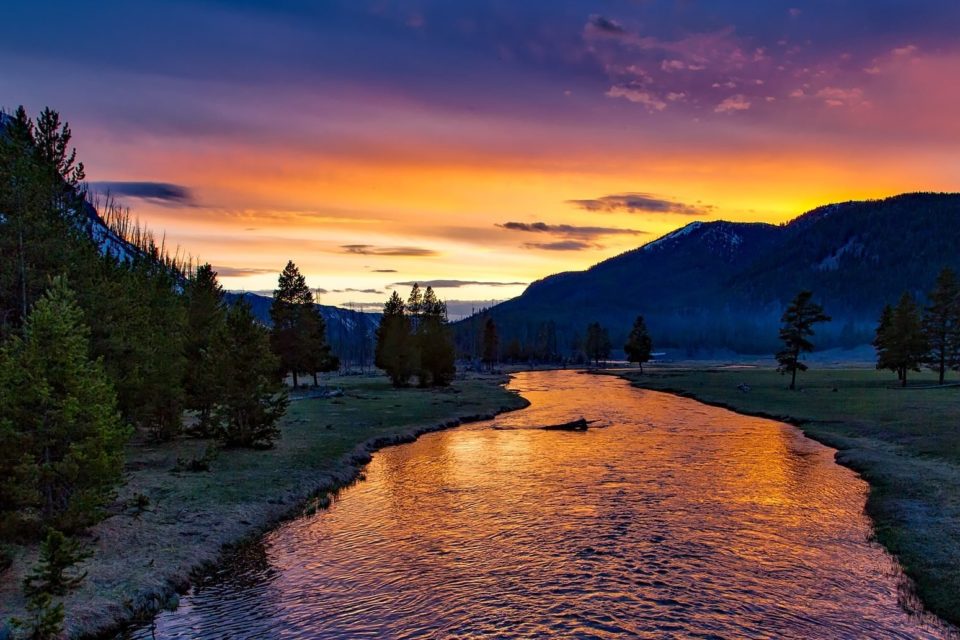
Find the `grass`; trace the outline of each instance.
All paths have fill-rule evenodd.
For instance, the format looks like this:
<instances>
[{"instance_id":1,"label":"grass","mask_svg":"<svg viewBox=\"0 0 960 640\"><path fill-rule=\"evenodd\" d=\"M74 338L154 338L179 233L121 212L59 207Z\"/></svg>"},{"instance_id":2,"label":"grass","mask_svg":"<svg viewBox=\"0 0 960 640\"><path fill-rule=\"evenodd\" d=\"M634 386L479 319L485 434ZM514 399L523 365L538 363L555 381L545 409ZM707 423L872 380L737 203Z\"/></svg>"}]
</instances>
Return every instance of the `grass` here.
<instances>
[{"instance_id":1,"label":"grass","mask_svg":"<svg viewBox=\"0 0 960 640\"><path fill-rule=\"evenodd\" d=\"M717 368L710 369L652 368L645 376L636 371L615 371L639 387L675 393L746 414L765 416L794 423L810 436L837 449L837 461L858 471L871 486L866 509L874 521L877 540L898 557L907 575L915 582L916 592L927 608L949 622L960 625L960 386L937 387L932 373L912 374L910 386L901 390L893 374L865 369L818 369L799 374L797 391L787 390L788 380L769 368ZM747 393L737 389L742 383L751 387Z\"/></svg>"},{"instance_id":2,"label":"grass","mask_svg":"<svg viewBox=\"0 0 960 640\"><path fill-rule=\"evenodd\" d=\"M329 503L328 495L353 480L373 449L408 440L425 431L526 406L526 401L503 388L504 376L473 376L444 390L392 389L385 378L351 377L335 380L345 391L340 398L294 400L282 424L282 436L274 449L264 451L222 450L210 463L210 472L177 471L178 461L201 459L210 442L199 440L183 440L159 446L141 442L132 444L128 452L126 481L119 493L113 515L92 529L89 541L96 555L82 567L90 572L82 586L65 600L68 632L73 637L107 632L138 616L146 616L172 602L175 590L184 590L195 571L217 561L226 545L236 544L267 529L280 520ZM15 547L12 566L0 579L0 632L7 617L21 614L24 602L18 588L24 574L36 560L37 548Z\"/></svg>"}]
</instances>

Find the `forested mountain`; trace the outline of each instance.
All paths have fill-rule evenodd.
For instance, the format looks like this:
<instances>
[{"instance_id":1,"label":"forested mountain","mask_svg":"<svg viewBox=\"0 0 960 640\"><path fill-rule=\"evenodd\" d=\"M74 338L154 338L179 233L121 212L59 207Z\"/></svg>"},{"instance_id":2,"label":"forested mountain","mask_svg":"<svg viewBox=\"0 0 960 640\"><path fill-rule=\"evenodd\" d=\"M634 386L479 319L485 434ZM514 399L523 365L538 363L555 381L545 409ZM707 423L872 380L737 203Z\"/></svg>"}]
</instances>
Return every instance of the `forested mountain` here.
<instances>
[{"instance_id":1,"label":"forested mountain","mask_svg":"<svg viewBox=\"0 0 960 640\"><path fill-rule=\"evenodd\" d=\"M676 350L678 355L705 355L712 351L729 350L745 353L765 353L776 347L777 325L785 303L801 289L810 288L834 321L817 329L820 347L851 347L870 343L881 307L909 290L922 299L944 265L960 270L960 194L915 193L874 201L850 202L817 208L783 225L724 222L694 222L655 241L605 261L585 271L560 273L532 283L521 296L491 308L487 313L495 319L504 345L514 341L536 350L567 355L589 322L598 321L608 328L615 347L620 346L637 314L645 315L656 347ZM458 345L469 353L475 340L477 319L467 319L458 324Z\"/></svg>"}]
</instances>

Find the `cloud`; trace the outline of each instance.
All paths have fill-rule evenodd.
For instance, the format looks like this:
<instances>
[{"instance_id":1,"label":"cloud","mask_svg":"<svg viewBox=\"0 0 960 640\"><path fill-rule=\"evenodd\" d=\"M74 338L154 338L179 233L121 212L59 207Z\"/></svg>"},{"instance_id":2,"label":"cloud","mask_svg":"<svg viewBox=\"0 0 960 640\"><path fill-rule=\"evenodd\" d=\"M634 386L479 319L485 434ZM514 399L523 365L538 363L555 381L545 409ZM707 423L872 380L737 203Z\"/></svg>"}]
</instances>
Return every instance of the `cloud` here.
<instances>
[{"instance_id":1,"label":"cloud","mask_svg":"<svg viewBox=\"0 0 960 640\"><path fill-rule=\"evenodd\" d=\"M417 281L397 282L392 284L391 287L398 286L412 286L417 283L422 287L430 286L435 289L444 288L459 288L464 286L475 285L499 287L502 286L520 286L528 284L524 282L508 282L486 281L450 280L426 280L424 281Z\"/></svg>"},{"instance_id":2,"label":"cloud","mask_svg":"<svg viewBox=\"0 0 960 640\"><path fill-rule=\"evenodd\" d=\"M751 105L751 102L745 95L739 94L727 98L715 107L714 111L717 113L733 113L750 109Z\"/></svg>"},{"instance_id":3,"label":"cloud","mask_svg":"<svg viewBox=\"0 0 960 640\"><path fill-rule=\"evenodd\" d=\"M817 92L817 97L822 98L827 106L832 107L855 106L853 105L864 104L863 93L862 89L858 88L853 88L825 87Z\"/></svg>"},{"instance_id":4,"label":"cloud","mask_svg":"<svg viewBox=\"0 0 960 640\"><path fill-rule=\"evenodd\" d=\"M119 197L126 197L158 201L176 205L189 205L193 203L193 198L189 189L183 186L171 183L155 182L102 181L89 183L89 186L92 190L110 194Z\"/></svg>"},{"instance_id":5,"label":"cloud","mask_svg":"<svg viewBox=\"0 0 960 640\"><path fill-rule=\"evenodd\" d=\"M649 92L620 85L614 85L606 92L606 96L612 98L623 98L631 102L644 105L651 111L663 111L667 106L666 102Z\"/></svg>"},{"instance_id":6,"label":"cloud","mask_svg":"<svg viewBox=\"0 0 960 640\"><path fill-rule=\"evenodd\" d=\"M627 32L620 24L613 20L600 15L595 14L589 17L588 25L593 29L604 34L615 36L623 35Z\"/></svg>"},{"instance_id":7,"label":"cloud","mask_svg":"<svg viewBox=\"0 0 960 640\"><path fill-rule=\"evenodd\" d=\"M275 269L254 268L225 266L219 265L213 265L212 268L221 277L245 277L257 275L274 274L279 272Z\"/></svg>"},{"instance_id":8,"label":"cloud","mask_svg":"<svg viewBox=\"0 0 960 640\"><path fill-rule=\"evenodd\" d=\"M378 247L366 244L351 244L340 246L344 253L364 255L405 257L427 257L437 255L437 252L429 249L417 247Z\"/></svg>"},{"instance_id":9,"label":"cloud","mask_svg":"<svg viewBox=\"0 0 960 640\"><path fill-rule=\"evenodd\" d=\"M642 235L647 232L635 229L585 226L579 226L564 224L553 225L543 222L526 223L511 221L495 225L506 230L533 233L543 233L572 238L579 238L583 239L611 235Z\"/></svg>"},{"instance_id":10,"label":"cloud","mask_svg":"<svg viewBox=\"0 0 960 640\"><path fill-rule=\"evenodd\" d=\"M567 202L587 211L611 212L618 211L687 215L693 216L704 215L710 215L714 207L710 205L690 204L669 200L647 193L626 193L609 195L593 199L569 200Z\"/></svg>"},{"instance_id":11,"label":"cloud","mask_svg":"<svg viewBox=\"0 0 960 640\"><path fill-rule=\"evenodd\" d=\"M592 248L596 248L594 244L578 240L568 240L546 243L525 243L523 247L529 249L535 249L553 251L578 251Z\"/></svg>"},{"instance_id":12,"label":"cloud","mask_svg":"<svg viewBox=\"0 0 960 640\"><path fill-rule=\"evenodd\" d=\"M372 288L363 289L351 288L345 288L343 289L335 289L331 291L334 293L360 293L371 294L384 295L386 292Z\"/></svg>"},{"instance_id":13,"label":"cloud","mask_svg":"<svg viewBox=\"0 0 960 640\"><path fill-rule=\"evenodd\" d=\"M375 270L370 270L374 273L397 273L397 269L373 269Z\"/></svg>"}]
</instances>

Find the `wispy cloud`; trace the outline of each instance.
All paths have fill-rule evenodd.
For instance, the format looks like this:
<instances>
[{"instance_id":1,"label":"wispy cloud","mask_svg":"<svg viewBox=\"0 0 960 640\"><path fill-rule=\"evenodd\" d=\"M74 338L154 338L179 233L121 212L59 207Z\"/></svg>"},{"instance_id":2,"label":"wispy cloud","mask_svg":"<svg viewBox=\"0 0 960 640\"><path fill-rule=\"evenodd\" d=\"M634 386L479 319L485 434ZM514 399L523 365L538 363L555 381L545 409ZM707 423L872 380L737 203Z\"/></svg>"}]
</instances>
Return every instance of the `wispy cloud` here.
<instances>
[{"instance_id":1,"label":"wispy cloud","mask_svg":"<svg viewBox=\"0 0 960 640\"><path fill-rule=\"evenodd\" d=\"M346 288L342 289L335 289L331 291L334 293L360 293L371 294L384 295L384 292L380 290L372 288L361 289L355 288Z\"/></svg>"},{"instance_id":2,"label":"wispy cloud","mask_svg":"<svg viewBox=\"0 0 960 640\"><path fill-rule=\"evenodd\" d=\"M553 251L578 251L595 248L595 245L587 242L576 240L568 240L566 241L561 241L545 243L525 243L523 247L529 249L535 249Z\"/></svg>"},{"instance_id":3,"label":"wispy cloud","mask_svg":"<svg viewBox=\"0 0 960 640\"><path fill-rule=\"evenodd\" d=\"M395 247L378 247L373 245L363 244L351 244L347 245L341 245L342 252L352 254L383 256L406 257L426 257L438 255L436 251L429 249L418 247L401 246Z\"/></svg>"},{"instance_id":4,"label":"wispy cloud","mask_svg":"<svg viewBox=\"0 0 960 640\"><path fill-rule=\"evenodd\" d=\"M242 267L235 267L219 265L213 265L212 268L221 277L245 277L257 275L274 274L279 272L275 269L254 268Z\"/></svg>"},{"instance_id":5,"label":"wispy cloud","mask_svg":"<svg viewBox=\"0 0 960 640\"><path fill-rule=\"evenodd\" d=\"M397 273L397 269L374 269L370 272L377 273Z\"/></svg>"},{"instance_id":6,"label":"wispy cloud","mask_svg":"<svg viewBox=\"0 0 960 640\"><path fill-rule=\"evenodd\" d=\"M528 223L511 221L495 225L506 230L533 233L542 233L564 237L585 239L611 235L643 235L647 233L636 229L589 226L580 226L564 224L550 224L543 222L536 222Z\"/></svg>"},{"instance_id":7,"label":"wispy cloud","mask_svg":"<svg viewBox=\"0 0 960 640\"><path fill-rule=\"evenodd\" d=\"M89 183L90 190L110 194L117 197L126 197L156 201L174 205L191 205L194 201L190 190L184 186L170 183L156 182L101 181Z\"/></svg>"},{"instance_id":8,"label":"wispy cloud","mask_svg":"<svg viewBox=\"0 0 960 640\"><path fill-rule=\"evenodd\" d=\"M692 216L703 216L710 215L714 207L710 205L683 203L647 193L625 193L608 195L593 199L584 199L570 200L566 202L588 211L611 212L619 211L685 215Z\"/></svg>"},{"instance_id":9,"label":"wispy cloud","mask_svg":"<svg viewBox=\"0 0 960 640\"><path fill-rule=\"evenodd\" d=\"M425 287L429 286L435 289L444 288L458 288L466 286L475 285L496 287L509 286L520 286L528 284L524 282L479 281L445 279L437 280L410 281L393 283L390 287L401 286L412 286L415 284Z\"/></svg>"}]
</instances>

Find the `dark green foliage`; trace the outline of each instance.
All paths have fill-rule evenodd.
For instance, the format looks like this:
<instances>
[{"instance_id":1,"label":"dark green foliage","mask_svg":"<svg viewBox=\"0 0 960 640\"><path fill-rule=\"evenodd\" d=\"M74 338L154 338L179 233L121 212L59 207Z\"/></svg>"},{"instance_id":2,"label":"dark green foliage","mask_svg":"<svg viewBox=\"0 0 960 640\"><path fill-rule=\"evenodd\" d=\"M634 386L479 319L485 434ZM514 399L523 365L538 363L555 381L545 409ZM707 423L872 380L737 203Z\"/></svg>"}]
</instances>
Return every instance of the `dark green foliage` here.
<instances>
[{"instance_id":1,"label":"dark green foliage","mask_svg":"<svg viewBox=\"0 0 960 640\"><path fill-rule=\"evenodd\" d=\"M825 314L822 306L812 301L812 291L800 291L787 308L781 319L782 326L778 335L783 344L783 349L776 354L778 365L777 371L782 374L791 374L790 390L795 389L797 371L805 371L808 367L800 360L801 354L813 351L814 345L808 339L814 335L813 326L819 323L827 322L832 319Z\"/></svg>"},{"instance_id":2,"label":"dark green foliage","mask_svg":"<svg viewBox=\"0 0 960 640\"><path fill-rule=\"evenodd\" d=\"M405 312L406 306L395 290L389 300L385 303L379 326L376 332L377 340L375 351L375 365L387 373L394 387L406 386L418 367L417 355L411 330L411 323Z\"/></svg>"},{"instance_id":3,"label":"dark green foliage","mask_svg":"<svg viewBox=\"0 0 960 640\"><path fill-rule=\"evenodd\" d=\"M891 309L888 304L881 316L874 342L878 355L877 368L896 371L902 386L906 386L908 371L920 371L920 365L930 349L924 330L920 310L911 293L904 293L896 307Z\"/></svg>"},{"instance_id":4,"label":"dark green foliage","mask_svg":"<svg viewBox=\"0 0 960 640\"><path fill-rule=\"evenodd\" d=\"M643 364L651 359L652 345L652 340L647 329L644 318L641 314L636 319L624 347L628 362L638 362L641 374L643 370Z\"/></svg>"},{"instance_id":5,"label":"dark green foliage","mask_svg":"<svg viewBox=\"0 0 960 640\"><path fill-rule=\"evenodd\" d=\"M929 303L923 313L923 328L930 351L925 358L925 363L932 369L938 372L939 384L943 384L946 370L957 367L960 362L960 288L955 273L949 268L944 268L938 275L934 289L929 293Z\"/></svg>"},{"instance_id":6,"label":"dark green foliage","mask_svg":"<svg viewBox=\"0 0 960 640\"><path fill-rule=\"evenodd\" d=\"M418 359L419 365L418 376L419 386L447 386L452 382L455 375L455 350L450 331L447 325L447 312L445 303L437 299L431 287L427 286L419 305L419 315L414 316L415 330L415 342L419 355Z\"/></svg>"},{"instance_id":7,"label":"dark green foliage","mask_svg":"<svg viewBox=\"0 0 960 640\"><path fill-rule=\"evenodd\" d=\"M0 574L9 569L13 561L13 553L11 547L5 544L0 544Z\"/></svg>"},{"instance_id":8,"label":"dark green foliage","mask_svg":"<svg viewBox=\"0 0 960 640\"><path fill-rule=\"evenodd\" d=\"M45 592L40 592L28 597L26 607L28 618L24 619L15 618L11 620L13 626L24 630L26 636L21 636L27 640L54 640L61 637L65 615L63 603L53 603L51 595Z\"/></svg>"},{"instance_id":9,"label":"dark green foliage","mask_svg":"<svg viewBox=\"0 0 960 640\"><path fill-rule=\"evenodd\" d=\"M122 471L123 447L129 434L118 414L115 394L100 363L89 359L88 331L74 296L63 279L57 278L47 293L35 305L24 326L23 335L10 338L0 352L0 438L7 447L0 457L2 483L0 493L0 520L5 530L34 521L66 530L76 530L97 521L101 507L108 498Z\"/></svg>"},{"instance_id":10,"label":"dark green foliage","mask_svg":"<svg viewBox=\"0 0 960 640\"><path fill-rule=\"evenodd\" d=\"M499 337L497 333L496 325L492 317L488 317L484 324L482 343L482 362L491 368L499 359Z\"/></svg>"},{"instance_id":11,"label":"dark green foliage","mask_svg":"<svg viewBox=\"0 0 960 640\"><path fill-rule=\"evenodd\" d=\"M279 357L279 370L285 374L291 372L295 388L299 385L299 372L308 372L314 376L314 384L318 384L317 373L336 370L339 366L339 361L332 353L327 341L325 321L319 309L315 306L313 295L307 285L304 277L292 261L288 262L278 279L278 284L270 310L272 325L270 340L273 351Z\"/></svg>"},{"instance_id":12,"label":"dark green foliage","mask_svg":"<svg viewBox=\"0 0 960 640\"><path fill-rule=\"evenodd\" d=\"M601 361L606 361L610 356L612 345L607 329L601 326L599 322L593 322L587 326L586 338L584 345L584 349L587 359L594 361L595 366L599 366Z\"/></svg>"},{"instance_id":13,"label":"dark green foliage","mask_svg":"<svg viewBox=\"0 0 960 640\"><path fill-rule=\"evenodd\" d=\"M217 279L217 274L208 263L200 266L189 280L185 289L186 322L185 354L186 358L185 407L197 413L199 423L197 429L199 435L207 435L211 432L214 407L219 399L219 378L221 374L221 359L213 347L217 335L223 330L226 314L223 289Z\"/></svg>"},{"instance_id":14,"label":"dark green foliage","mask_svg":"<svg viewBox=\"0 0 960 640\"><path fill-rule=\"evenodd\" d=\"M311 304L304 309L303 317L305 342L302 365L304 370L312 374L315 386L319 385L318 373L336 371L339 367L339 360L332 352L331 347L327 341L327 332L325 320L318 306Z\"/></svg>"},{"instance_id":15,"label":"dark green foliage","mask_svg":"<svg viewBox=\"0 0 960 640\"><path fill-rule=\"evenodd\" d=\"M207 472L211 470L211 464L215 461L218 456L218 451L209 445L201 456L188 459L178 457L175 471L192 472Z\"/></svg>"},{"instance_id":16,"label":"dark green foliage","mask_svg":"<svg viewBox=\"0 0 960 640\"><path fill-rule=\"evenodd\" d=\"M51 528L41 543L39 562L24 579L23 591L29 597L42 593L63 597L69 591L79 586L86 577L87 572L76 573L74 566L91 557L92 553L86 550L75 540L69 538L59 531Z\"/></svg>"},{"instance_id":17,"label":"dark green foliage","mask_svg":"<svg viewBox=\"0 0 960 640\"><path fill-rule=\"evenodd\" d=\"M271 350L269 332L254 319L248 304L241 299L227 313L226 323L216 342L216 348L223 360L220 401L215 413L218 435L227 447L269 448L280 435L278 421L285 413L289 400L277 377L278 363Z\"/></svg>"}]
</instances>

